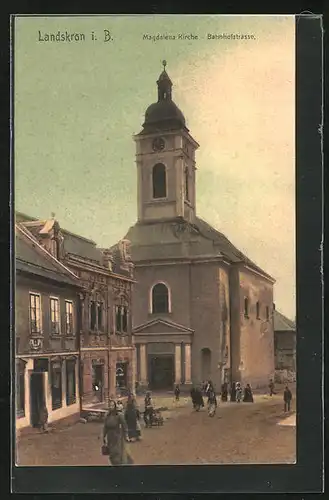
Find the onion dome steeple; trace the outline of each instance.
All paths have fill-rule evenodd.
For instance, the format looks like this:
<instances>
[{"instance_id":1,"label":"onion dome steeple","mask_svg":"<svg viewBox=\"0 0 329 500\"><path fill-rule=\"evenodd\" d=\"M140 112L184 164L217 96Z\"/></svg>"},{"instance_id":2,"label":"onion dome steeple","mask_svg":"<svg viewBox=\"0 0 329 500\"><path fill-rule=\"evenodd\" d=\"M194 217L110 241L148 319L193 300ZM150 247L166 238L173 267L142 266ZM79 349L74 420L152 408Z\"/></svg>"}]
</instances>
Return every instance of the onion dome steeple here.
<instances>
[{"instance_id":1,"label":"onion dome steeple","mask_svg":"<svg viewBox=\"0 0 329 500\"><path fill-rule=\"evenodd\" d=\"M168 130L179 130L183 128L187 130L184 115L172 100L172 82L166 70L167 61L163 61L163 70L157 81L158 93L158 101L149 106L146 111L142 134Z\"/></svg>"}]
</instances>

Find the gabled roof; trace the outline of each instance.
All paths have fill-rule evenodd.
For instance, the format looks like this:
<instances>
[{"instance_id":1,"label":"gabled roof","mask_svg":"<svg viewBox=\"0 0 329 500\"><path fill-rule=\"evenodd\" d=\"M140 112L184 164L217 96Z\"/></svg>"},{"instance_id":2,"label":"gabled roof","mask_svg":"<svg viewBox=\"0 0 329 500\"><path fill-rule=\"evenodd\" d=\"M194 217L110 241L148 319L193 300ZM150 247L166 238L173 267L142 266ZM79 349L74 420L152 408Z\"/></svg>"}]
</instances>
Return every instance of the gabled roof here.
<instances>
[{"instance_id":1,"label":"gabled roof","mask_svg":"<svg viewBox=\"0 0 329 500\"><path fill-rule=\"evenodd\" d=\"M80 261L80 264L92 266L92 270L96 271L100 270L126 280L133 281L131 270L122 253L119 244L114 245L111 249L102 249L98 247L95 241L84 237L62 228L60 228L63 237L63 246L64 254L70 263ZM21 226L26 228L31 235L37 240L50 232L56 223L59 229L59 223L52 218L48 220L34 218L20 212L16 212L16 220ZM111 271L105 263L103 252L109 250L112 254L112 259L113 267Z\"/></svg>"},{"instance_id":2,"label":"gabled roof","mask_svg":"<svg viewBox=\"0 0 329 500\"><path fill-rule=\"evenodd\" d=\"M15 255L16 271L19 271L51 280L63 284L79 287L81 286L79 278L69 269L57 260L39 244L37 240L23 227L19 224L15 224L16 234Z\"/></svg>"},{"instance_id":3,"label":"gabled roof","mask_svg":"<svg viewBox=\"0 0 329 500\"><path fill-rule=\"evenodd\" d=\"M275 310L273 315L274 325L274 331L276 332L280 331L284 332L289 331L296 331L296 327L295 323L286 317L281 313L279 311Z\"/></svg>"},{"instance_id":4,"label":"gabled roof","mask_svg":"<svg viewBox=\"0 0 329 500\"><path fill-rule=\"evenodd\" d=\"M195 331L183 325L174 322L170 320L160 318L156 318L151 320L133 328L133 333L143 333L147 331L151 332L153 326L160 326L163 332L170 333L185 333L190 334Z\"/></svg>"}]
</instances>

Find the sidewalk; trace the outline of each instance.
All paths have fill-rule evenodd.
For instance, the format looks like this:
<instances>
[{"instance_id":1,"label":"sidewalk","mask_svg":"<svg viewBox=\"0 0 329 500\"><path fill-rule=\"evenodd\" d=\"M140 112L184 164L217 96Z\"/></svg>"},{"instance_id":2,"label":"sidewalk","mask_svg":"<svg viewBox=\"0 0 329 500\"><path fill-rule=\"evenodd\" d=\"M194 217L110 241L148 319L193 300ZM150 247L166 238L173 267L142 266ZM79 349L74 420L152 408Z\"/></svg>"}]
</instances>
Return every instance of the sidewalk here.
<instances>
[{"instance_id":1,"label":"sidewalk","mask_svg":"<svg viewBox=\"0 0 329 500\"><path fill-rule=\"evenodd\" d=\"M278 422L278 425L285 426L291 426L296 427L296 414L294 411L294 413L285 418Z\"/></svg>"}]
</instances>

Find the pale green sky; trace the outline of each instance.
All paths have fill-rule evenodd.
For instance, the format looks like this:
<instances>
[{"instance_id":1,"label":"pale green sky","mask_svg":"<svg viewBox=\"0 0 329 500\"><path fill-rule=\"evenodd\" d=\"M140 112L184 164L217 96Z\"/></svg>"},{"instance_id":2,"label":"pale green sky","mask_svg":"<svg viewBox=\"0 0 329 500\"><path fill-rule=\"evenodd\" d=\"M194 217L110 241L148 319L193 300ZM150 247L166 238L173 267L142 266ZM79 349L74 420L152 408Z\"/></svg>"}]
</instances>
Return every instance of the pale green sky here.
<instances>
[{"instance_id":1,"label":"pale green sky","mask_svg":"<svg viewBox=\"0 0 329 500\"><path fill-rule=\"evenodd\" d=\"M157 100L156 85L163 58L168 61L167 70L173 82L173 99L183 112L192 136L201 144L197 154L197 213L225 234L262 268L276 278L275 299L278 309L293 319L295 315L295 108L295 48L294 17L262 16L96 16L92 17L20 17L15 20L15 208L36 217L48 217L54 212L62 227L95 240L101 246L109 246L124 236L137 217L136 167L133 134L140 132L147 106ZM86 34L85 42L39 42L38 30L44 39L44 33L77 32ZM207 33L253 34L256 40L208 40ZM143 41L143 34L159 34L176 35L176 40ZM178 33L198 35L199 40L177 40ZM113 42L103 42L103 29L111 31ZM91 40L91 32L95 33L97 40Z\"/></svg>"}]
</instances>

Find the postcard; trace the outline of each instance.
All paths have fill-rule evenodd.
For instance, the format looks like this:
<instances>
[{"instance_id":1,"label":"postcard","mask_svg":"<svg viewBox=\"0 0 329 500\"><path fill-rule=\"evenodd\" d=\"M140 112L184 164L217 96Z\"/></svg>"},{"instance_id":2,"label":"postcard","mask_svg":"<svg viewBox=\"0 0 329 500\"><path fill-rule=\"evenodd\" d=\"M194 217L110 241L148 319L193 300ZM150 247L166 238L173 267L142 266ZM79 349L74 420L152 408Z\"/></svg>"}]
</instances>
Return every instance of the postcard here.
<instances>
[{"instance_id":1,"label":"postcard","mask_svg":"<svg viewBox=\"0 0 329 500\"><path fill-rule=\"evenodd\" d=\"M88 466L220 465L296 464L297 363L296 358L296 142L296 25L294 16L157 15L49 16L15 16L13 34L13 78L15 242L15 337L13 347L15 362L15 466Z\"/></svg>"}]
</instances>

